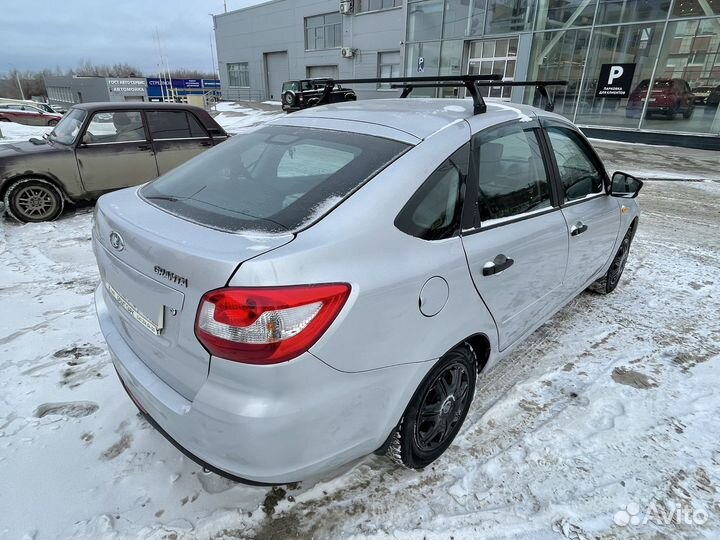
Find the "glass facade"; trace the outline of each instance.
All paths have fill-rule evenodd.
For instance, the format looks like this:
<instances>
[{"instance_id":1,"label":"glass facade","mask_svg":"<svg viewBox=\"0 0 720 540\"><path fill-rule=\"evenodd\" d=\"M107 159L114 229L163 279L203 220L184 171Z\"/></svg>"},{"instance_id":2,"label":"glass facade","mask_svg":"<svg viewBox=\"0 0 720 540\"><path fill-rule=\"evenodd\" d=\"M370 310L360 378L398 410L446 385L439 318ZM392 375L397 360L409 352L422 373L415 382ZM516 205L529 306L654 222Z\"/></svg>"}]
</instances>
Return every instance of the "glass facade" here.
<instances>
[{"instance_id":1,"label":"glass facade","mask_svg":"<svg viewBox=\"0 0 720 540\"><path fill-rule=\"evenodd\" d=\"M639 130L720 135L720 0L408 0L404 72L409 76L464 73L479 74L494 73L502 75L504 80L557 79L570 81L567 87L549 88L558 112L580 125ZM492 88L485 91L488 97L539 104L534 88L512 93L508 89ZM445 89L425 89L417 95L464 95L464 90Z\"/></svg>"}]
</instances>

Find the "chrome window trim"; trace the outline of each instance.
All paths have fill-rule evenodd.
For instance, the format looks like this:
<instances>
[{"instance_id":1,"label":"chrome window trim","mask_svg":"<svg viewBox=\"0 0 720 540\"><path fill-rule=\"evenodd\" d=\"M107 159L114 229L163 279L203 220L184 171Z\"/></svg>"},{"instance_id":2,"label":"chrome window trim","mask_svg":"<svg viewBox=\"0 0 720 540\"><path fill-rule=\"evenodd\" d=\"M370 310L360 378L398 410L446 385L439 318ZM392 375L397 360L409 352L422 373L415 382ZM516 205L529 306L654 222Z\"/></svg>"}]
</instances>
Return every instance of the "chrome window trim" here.
<instances>
[{"instance_id":1,"label":"chrome window trim","mask_svg":"<svg viewBox=\"0 0 720 540\"><path fill-rule=\"evenodd\" d=\"M547 214L561 210L561 207L551 206L532 211L483 222L481 222L480 226L461 230L461 235L470 235L489 230L506 225Z\"/></svg>"},{"instance_id":2,"label":"chrome window trim","mask_svg":"<svg viewBox=\"0 0 720 540\"><path fill-rule=\"evenodd\" d=\"M608 194L603 190L601 191L588 194L581 198L574 199L570 200L565 200L561 205L562 208L569 206L580 203L597 198Z\"/></svg>"},{"instance_id":3,"label":"chrome window trim","mask_svg":"<svg viewBox=\"0 0 720 540\"><path fill-rule=\"evenodd\" d=\"M153 141L159 142L164 141L170 141L191 140L208 140L211 138L208 136L204 136L200 137L192 137L170 138L153 138Z\"/></svg>"},{"instance_id":4,"label":"chrome window trim","mask_svg":"<svg viewBox=\"0 0 720 540\"><path fill-rule=\"evenodd\" d=\"M137 139L139 140L127 141L113 141L109 142L87 143L82 143L82 147L101 146L111 145L124 144L131 144L146 143L150 142L146 139Z\"/></svg>"}]
</instances>

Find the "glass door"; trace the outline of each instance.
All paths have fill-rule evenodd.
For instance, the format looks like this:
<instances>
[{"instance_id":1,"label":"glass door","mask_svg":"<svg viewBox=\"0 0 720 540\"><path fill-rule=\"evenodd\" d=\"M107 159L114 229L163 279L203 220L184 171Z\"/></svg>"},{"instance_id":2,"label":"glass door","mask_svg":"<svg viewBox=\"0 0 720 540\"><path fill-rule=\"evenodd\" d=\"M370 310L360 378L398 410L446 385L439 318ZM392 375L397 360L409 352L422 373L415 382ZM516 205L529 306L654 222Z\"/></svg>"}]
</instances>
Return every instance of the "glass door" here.
<instances>
[{"instance_id":1,"label":"glass door","mask_svg":"<svg viewBox=\"0 0 720 540\"><path fill-rule=\"evenodd\" d=\"M485 75L496 74L502 76L502 81L514 81L515 75L519 37L506 37L508 38L490 39L470 42L467 73L471 75ZM492 97L510 100L512 87L486 87L481 89L481 94L485 97Z\"/></svg>"}]
</instances>

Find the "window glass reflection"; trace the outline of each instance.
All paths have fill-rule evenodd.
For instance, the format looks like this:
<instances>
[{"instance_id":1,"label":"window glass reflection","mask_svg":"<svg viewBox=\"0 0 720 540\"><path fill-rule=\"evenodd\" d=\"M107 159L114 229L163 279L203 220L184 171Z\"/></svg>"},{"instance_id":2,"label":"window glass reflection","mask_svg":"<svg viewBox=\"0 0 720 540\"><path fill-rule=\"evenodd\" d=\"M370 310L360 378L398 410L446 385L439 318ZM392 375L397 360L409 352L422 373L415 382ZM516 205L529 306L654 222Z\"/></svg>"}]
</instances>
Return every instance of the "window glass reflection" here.
<instances>
[{"instance_id":1,"label":"window glass reflection","mask_svg":"<svg viewBox=\"0 0 720 540\"><path fill-rule=\"evenodd\" d=\"M637 100L648 99L646 113L641 127L654 130L692 132L720 132L720 117L718 109L720 98L720 18L676 21L669 23L657 67L655 80L648 97L649 81L643 81L632 97Z\"/></svg>"},{"instance_id":2,"label":"window glass reflection","mask_svg":"<svg viewBox=\"0 0 720 540\"><path fill-rule=\"evenodd\" d=\"M408 41L422 41L436 39L441 37L444 0L421 0L421 1L408 4L408 16L407 31Z\"/></svg>"},{"instance_id":3,"label":"window glass reflection","mask_svg":"<svg viewBox=\"0 0 720 540\"><path fill-rule=\"evenodd\" d=\"M605 24L642 21L658 20L666 18L670 7L670 0L600 0L600 4L598 13L597 24Z\"/></svg>"},{"instance_id":4,"label":"window glass reflection","mask_svg":"<svg viewBox=\"0 0 720 540\"><path fill-rule=\"evenodd\" d=\"M639 127L639 117L636 111L636 103L641 103L642 96L630 91L627 97L598 97L596 93L603 64L634 64L634 74L629 89L636 89L641 82L650 79L656 58L660 51L663 27L663 23L646 24L614 27L596 28L594 33L585 74L585 80L578 94L578 99L576 123L583 124L635 128Z\"/></svg>"},{"instance_id":5,"label":"window glass reflection","mask_svg":"<svg viewBox=\"0 0 720 540\"><path fill-rule=\"evenodd\" d=\"M533 21L535 16L535 0L507 0L503 2L491 2L487 9L486 34L494 33L495 34L527 30L531 30Z\"/></svg>"},{"instance_id":6,"label":"window glass reflection","mask_svg":"<svg viewBox=\"0 0 720 540\"><path fill-rule=\"evenodd\" d=\"M539 3L537 18L536 30L541 31L576 26L588 26L592 25L595 13L596 5L596 0L548 0Z\"/></svg>"},{"instance_id":7,"label":"window glass reflection","mask_svg":"<svg viewBox=\"0 0 720 540\"><path fill-rule=\"evenodd\" d=\"M447 0L445 3L445 9L443 25L443 38L455 38L467 36L476 36L482 34L485 15L486 4L486 0L465 0L461 1Z\"/></svg>"}]
</instances>

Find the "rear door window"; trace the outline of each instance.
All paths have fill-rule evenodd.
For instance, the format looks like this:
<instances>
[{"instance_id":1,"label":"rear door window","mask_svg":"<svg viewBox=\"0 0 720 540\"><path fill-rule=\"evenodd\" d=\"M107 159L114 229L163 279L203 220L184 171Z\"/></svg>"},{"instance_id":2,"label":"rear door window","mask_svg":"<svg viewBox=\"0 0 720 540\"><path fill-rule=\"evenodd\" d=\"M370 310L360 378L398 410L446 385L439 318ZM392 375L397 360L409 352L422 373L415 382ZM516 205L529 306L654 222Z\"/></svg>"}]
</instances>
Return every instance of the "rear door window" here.
<instances>
[{"instance_id":1,"label":"rear door window","mask_svg":"<svg viewBox=\"0 0 720 540\"><path fill-rule=\"evenodd\" d=\"M199 138L208 136L206 132L195 117L185 111L147 111L147 116L151 134L154 140L175 139Z\"/></svg>"},{"instance_id":2,"label":"rear door window","mask_svg":"<svg viewBox=\"0 0 720 540\"><path fill-rule=\"evenodd\" d=\"M477 176L479 217L482 224L496 220L512 217L552 207L551 187L544 163L538 137L538 129L529 124L515 123L500 128L483 132L473 138L472 157L475 163L474 171Z\"/></svg>"},{"instance_id":3,"label":"rear door window","mask_svg":"<svg viewBox=\"0 0 720 540\"><path fill-rule=\"evenodd\" d=\"M342 200L402 154L409 146L402 142L361 134L301 127L268 125L249 133L237 136L175 169L144 187L140 192L148 201L176 215L208 226L225 230L255 230L273 232L284 232L309 226L334 208Z\"/></svg>"}]
</instances>

